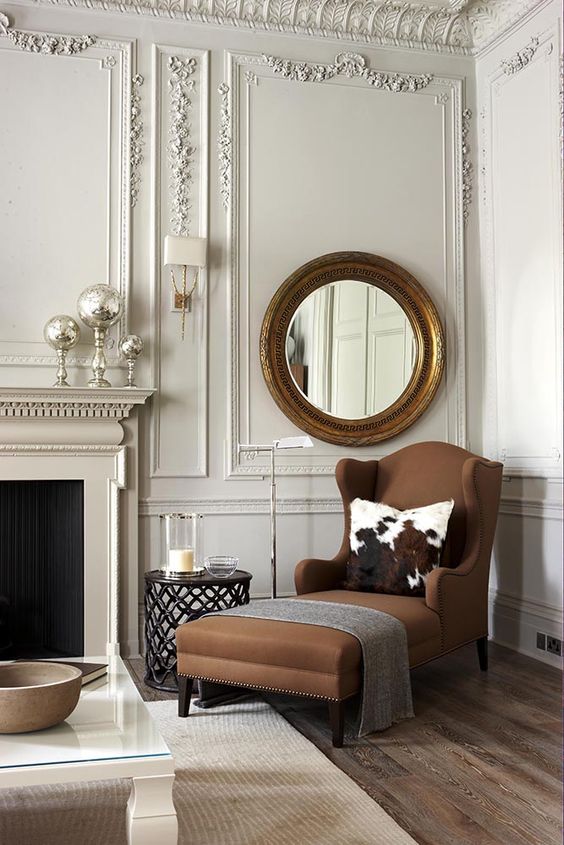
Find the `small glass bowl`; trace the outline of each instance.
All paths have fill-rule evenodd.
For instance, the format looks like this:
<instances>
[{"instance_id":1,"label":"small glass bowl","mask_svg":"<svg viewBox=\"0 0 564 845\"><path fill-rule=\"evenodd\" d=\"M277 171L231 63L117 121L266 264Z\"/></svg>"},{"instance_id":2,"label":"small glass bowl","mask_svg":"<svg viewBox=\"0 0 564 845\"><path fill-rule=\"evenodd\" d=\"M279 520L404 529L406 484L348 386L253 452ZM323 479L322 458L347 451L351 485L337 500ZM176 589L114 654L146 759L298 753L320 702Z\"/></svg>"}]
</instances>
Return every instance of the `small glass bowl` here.
<instances>
[{"instance_id":1,"label":"small glass bowl","mask_svg":"<svg viewBox=\"0 0 564 845\"><path fill-rule=\"evenodd\" d=\"M209 556L205 558L204 563L207 572L214 577L223 578L227 578L235 572L239 564L239 558L232 556Z\"/></svg>"}]
</instances>

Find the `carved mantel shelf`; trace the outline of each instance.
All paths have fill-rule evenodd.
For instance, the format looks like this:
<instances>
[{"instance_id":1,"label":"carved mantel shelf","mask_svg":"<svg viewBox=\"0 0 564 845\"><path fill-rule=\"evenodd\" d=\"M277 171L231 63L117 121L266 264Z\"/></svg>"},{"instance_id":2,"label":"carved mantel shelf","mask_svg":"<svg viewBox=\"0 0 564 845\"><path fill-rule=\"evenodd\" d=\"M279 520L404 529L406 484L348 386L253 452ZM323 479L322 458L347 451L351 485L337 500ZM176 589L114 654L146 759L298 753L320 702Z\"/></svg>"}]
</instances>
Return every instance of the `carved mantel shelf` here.
<instances>
[{"instance_id":1,"label":"carved mantel shelf","mask_svg":"<svg viewBox=\"0 0 564 845\"><path fill-rule=\"evenodd\" d=\"M19 418L43 420L60 418L78 420L97 420L104 419L118 421L127 418L134 407L145 403L155 391L154 389L130 388L113 388L101 389L84 387L80 388L71 387L65 388L28 388L0 387L0 418Z\"/></svg>"}]
</instances>

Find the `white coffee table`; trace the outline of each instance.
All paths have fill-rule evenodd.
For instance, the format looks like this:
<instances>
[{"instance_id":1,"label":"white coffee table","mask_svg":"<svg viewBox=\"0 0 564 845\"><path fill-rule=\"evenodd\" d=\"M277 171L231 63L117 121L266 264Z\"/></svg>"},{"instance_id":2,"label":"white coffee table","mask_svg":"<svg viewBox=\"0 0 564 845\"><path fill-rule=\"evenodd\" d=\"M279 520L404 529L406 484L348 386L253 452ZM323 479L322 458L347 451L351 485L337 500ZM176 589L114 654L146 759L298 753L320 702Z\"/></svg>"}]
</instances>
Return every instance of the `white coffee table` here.
<instances>
[{"instance_id":1,"label":"white coffee table","mask_svg":"<svg viewBox=\"0 0 564 845\"><path fill-rule=\"evenodd\" d=\"M106 658L93 657L84 659L93 662L109 662L108 675L85 686L82 690L78 706L68 719L60 725L41 731L26 734L0 735L0 788L120 778L132 778L132 789L127 808L127 833L129 845L176 845L178 837L177 817L172 799L172 789L174 778L174 761L166 744L161 737L122 660L118 657Z\"/></svg>"}]
</instances>

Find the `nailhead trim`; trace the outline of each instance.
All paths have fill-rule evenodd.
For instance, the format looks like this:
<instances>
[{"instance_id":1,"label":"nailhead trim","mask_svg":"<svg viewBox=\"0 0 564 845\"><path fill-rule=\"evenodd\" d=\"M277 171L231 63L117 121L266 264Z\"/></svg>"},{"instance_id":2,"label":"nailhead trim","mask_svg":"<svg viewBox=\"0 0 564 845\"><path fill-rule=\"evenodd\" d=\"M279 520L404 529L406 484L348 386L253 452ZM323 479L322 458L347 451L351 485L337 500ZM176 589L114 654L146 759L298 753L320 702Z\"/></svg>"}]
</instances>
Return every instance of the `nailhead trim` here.
<instances>
[{"instance_id":1,"label":"nailhead trim","mask_svg":"<svg viewBox=\"0 0 564 845\"><path fill-rule=\"evenodd\" d=\"M343 700L341 699L306 693L299 691L277 688L261 685L257 685L209 677L188 675L184 673L178 673L178 676L190 678L194 680L201 680L214 683L227 684L253 689L286 694L295 695L327 701L333 701L337 702Z\"/></svg>"}]
</instances>

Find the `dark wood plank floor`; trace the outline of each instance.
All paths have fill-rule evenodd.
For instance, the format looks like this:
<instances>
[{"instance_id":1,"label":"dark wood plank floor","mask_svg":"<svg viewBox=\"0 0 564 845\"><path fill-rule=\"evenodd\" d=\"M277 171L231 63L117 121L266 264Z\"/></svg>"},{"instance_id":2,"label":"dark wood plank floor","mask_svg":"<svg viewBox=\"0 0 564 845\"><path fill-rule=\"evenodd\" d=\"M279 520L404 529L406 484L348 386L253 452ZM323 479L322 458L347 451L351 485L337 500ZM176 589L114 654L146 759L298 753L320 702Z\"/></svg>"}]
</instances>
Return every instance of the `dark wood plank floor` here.
<instances>
[{"instance_id":1,"label":"dark wood plank floor","mask_svg":"<svg viewBox=\"0 0 564 845\"><path fill-rule=\"evenodd\" d=\"M346 747L333 749L325 706L279 695L268 698L283 716L376 800L420 845L558 845L562 842L562 786L561 674L558 670L491 643L489 673L480 673L474 645L411 672L416 717L370 737L359 740L354 737L354 707L347 714ZM171 697L141 685L142 661L129 661L144 697L149 700Z\"/></svg>"}]
</instances>

